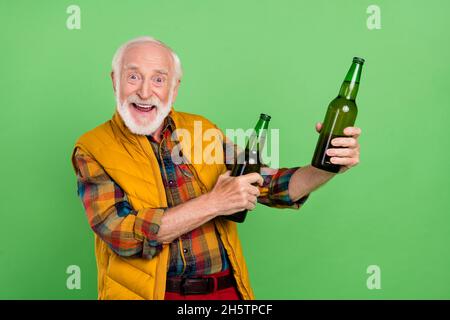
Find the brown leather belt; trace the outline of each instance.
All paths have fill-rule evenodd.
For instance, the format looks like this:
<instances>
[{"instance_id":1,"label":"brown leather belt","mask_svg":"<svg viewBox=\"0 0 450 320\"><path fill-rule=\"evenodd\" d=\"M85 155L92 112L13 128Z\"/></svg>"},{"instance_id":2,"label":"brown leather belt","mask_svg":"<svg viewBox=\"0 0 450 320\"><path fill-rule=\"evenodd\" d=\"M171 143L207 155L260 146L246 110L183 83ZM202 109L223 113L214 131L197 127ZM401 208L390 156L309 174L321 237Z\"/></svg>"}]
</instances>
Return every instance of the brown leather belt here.
<instances>
[{"instance_id":1,"label":"brown leather belt","mask_svg":"<svg viewBox=\"0 0 450 320\"><path fill-rule=\"evenodd\" d=\"M187 277L168 277L166 284L166 291L178 293L183 295L198 294L206 294L211 293L217 290L225 289L231 287L235 285L235 280L232 274L222 276L218 277L199 277L195 278Z\"/></svg>"}]
</instances>

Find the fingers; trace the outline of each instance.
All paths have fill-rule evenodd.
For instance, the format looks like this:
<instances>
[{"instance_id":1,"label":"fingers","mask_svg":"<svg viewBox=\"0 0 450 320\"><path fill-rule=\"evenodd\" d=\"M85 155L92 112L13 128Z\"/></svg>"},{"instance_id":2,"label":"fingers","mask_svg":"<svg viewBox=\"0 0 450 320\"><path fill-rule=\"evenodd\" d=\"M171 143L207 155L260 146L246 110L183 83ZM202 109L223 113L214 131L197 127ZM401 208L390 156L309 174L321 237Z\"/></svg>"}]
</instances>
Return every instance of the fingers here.
<instances>
[{"instance_id":1,"label":"fingers","mask_svg":"<svg viewBox=\"0 0 450 320\"><path fill-rule=\"evenodd\" d=\"M243 197L242 196L240 200L236 201L235 200L236 205L233 211L234 212L236 212L244 210L252 210L256 207L257 203L257 197L253 195L247 194L247 195Z\"/></svg>"},{"instance_id":2,"label":"fingers","mask_svg":"<svg viewBox=\"0 0 450 320\"><path fill-rule=\"evenodd\" d=\"M344 131L343 131L345 135L354 137L355 138L359 137L361 133L361 129L357 127L349 127L345 128Z\"/></svg>"},{"instance_id":3,"label":"fingers","mask_svg":"<svg viewBox=\"0 0 450 320\"><path fill-rule=\"evenodd\" d=\"M246 208L248 210L252 210L256 207L257 201L257 197L253 196L249 196L248 198L248 202Z\"/></svg>"},{"instance_id":4,"label":"fingers","mask_svg":"<svg viewBox=\"0 0 450 320\"><path fill-rule=\"evenodd\" d=\"M358 151L354 148L343 148L341 149L327 149L326 153L328 156L345 157L353 157L358 155Z\"/></svg>"},{"instance_id":5,"label":"fingers","mask_svg":"<svg viewBox=\"0 0 450 320\"><path fill-rule=\"evenodd\" d=\"M252 185L249 185L249 189L248 190L249 194L253 196L258 197L260 194L259 188L256 187Z\"/></svg>"},{"instance_id":6,"label":"fingers","mask_svg":"<svg viewBox=\"0 0 450 320\"><path fill-rule=\"evenodd\" d=\"M334 146L347 147L351 148L355 148L358 146L358 142L356 138L335 138L331 141L331 145Z\"/></svg>"},{"instance_id":7,"label":"fingers","mask_svg":"<svg viewBox=\"0 0 450 320\"><path fill-rule=\"evenodd\" d=\"M320 132L322 128L322 123L321 122L317 122L315 127L317 132Z\"/></svg>"},{"instance_id":8,"label":"fingers","mask_svg":"<svg viewBox=\"0 0 450 320\"><path fill-rule=\"evenodd\" d=\"M263 180L262 176L258 173L248 173L250 174L246 174L240 177L242 179L246 182L250 184L256 183L261 186L263 185Z\"/></svg>"},{"instance_id":9,"label":"fingers","mask_svg":"<svg viewBox=\"0 0 450 320\"><path fill-rule=\"evenodd\" d=\"M330 160L331 163L339 165L348 166L354 166L358 164L359 162L359 158L351 158L331 157Z\"/></svg>"}]
</instances>

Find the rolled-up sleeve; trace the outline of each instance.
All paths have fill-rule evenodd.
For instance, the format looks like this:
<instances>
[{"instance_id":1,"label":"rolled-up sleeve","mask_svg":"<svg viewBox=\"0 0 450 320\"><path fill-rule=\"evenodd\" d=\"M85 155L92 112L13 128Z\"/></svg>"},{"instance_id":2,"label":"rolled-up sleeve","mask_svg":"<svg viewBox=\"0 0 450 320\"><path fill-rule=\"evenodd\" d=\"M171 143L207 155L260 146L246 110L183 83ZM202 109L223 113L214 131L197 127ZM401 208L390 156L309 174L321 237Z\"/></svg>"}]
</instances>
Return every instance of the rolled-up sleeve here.
<instances>
[{"instance_id":1,"label":"rolled-up sleeve","mask_svg":"<svg viewBox=\"0 0 450 320\"><path fill-rule=\"evenodd\" d=\"M261 167L261 174L264 180L263 186L260 189L260 195L258 198L258 202L267 206L279 208L288 208L297 209L301 207L309 197L309 194L294 202L289 195L289 183L292 176L300 167L286 168L274 169L267 167Z\"/></svg>"},{"instance_id":2,"label":"rolled-up sleeve","mask_svg":"<svg viewBox=\"0 0 450 320\"><path fill-rule=\"evenodd\" d=\"M73 163L77 174L78 194L83 204L91 229L115 252L121 256L134 256L138 255L148 259L152 258L162 250L162 244L156 240L161 223L162 216L167 208L146 208L135 210L131 207L123 190L104 170L92 157L77 148L73 158Z\"/></svg>"},{"instance_id":3,"label":"rolled-up sleeve","mask_svg":"<svg viewBox=\"0 0 450 320\"><path fill-rule=\"evenodd\" d=\"M264 205L277 208L287 208L298 209L305 203L309 196L308 194L296 201L292 200L289 195L289 183L292 176L300 167L284 168L275 169L264 165L261 168L260 173L264 180L263 185L259 187L260 195L258 198L258 202ZM239 154L241 154L244 150L232 142L229 138L225 136L223 147L225 155L224 158L227 170L232 170L234 163L236 163Z\"/></svg>"}]
</instances>

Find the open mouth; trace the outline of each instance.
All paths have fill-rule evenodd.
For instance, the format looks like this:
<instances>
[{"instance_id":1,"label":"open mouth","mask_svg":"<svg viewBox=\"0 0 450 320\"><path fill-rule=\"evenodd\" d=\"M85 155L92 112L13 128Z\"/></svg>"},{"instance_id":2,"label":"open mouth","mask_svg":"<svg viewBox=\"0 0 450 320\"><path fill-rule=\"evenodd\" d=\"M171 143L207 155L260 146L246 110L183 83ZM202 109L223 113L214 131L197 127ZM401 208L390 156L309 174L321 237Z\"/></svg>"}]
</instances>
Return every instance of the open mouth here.
<instances>
[{"instance_id":1,"label":"open mouth","mask_svg":"<svg viewBox=\"0 0 450 320\"><path fill-rule=\"evenodd\" d=\"M156 108L156 106L154 105L145 104L131 103L132 106L136 109L142 112L149 112Z\"/></svg>"}]
</instances>

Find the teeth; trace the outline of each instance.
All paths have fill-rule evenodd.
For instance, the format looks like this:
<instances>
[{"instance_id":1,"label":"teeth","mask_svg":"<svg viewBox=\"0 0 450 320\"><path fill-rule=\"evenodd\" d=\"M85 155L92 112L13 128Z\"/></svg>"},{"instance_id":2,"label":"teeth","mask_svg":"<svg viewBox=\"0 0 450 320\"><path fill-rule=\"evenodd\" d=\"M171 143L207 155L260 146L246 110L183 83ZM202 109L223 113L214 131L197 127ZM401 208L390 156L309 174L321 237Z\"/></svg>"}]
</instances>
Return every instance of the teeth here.
<instances>
[{"instance_id":1,"label":"teeth","mask_svg":"<svg viewBox=\"0 0 450 320\"><path fill-rule=\"evenodd\" d=\"M152 105L146 105L135 103L136 105L142 108L147 108L148 109L152 108Z\"/></svg>"}]
</instances>

